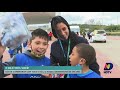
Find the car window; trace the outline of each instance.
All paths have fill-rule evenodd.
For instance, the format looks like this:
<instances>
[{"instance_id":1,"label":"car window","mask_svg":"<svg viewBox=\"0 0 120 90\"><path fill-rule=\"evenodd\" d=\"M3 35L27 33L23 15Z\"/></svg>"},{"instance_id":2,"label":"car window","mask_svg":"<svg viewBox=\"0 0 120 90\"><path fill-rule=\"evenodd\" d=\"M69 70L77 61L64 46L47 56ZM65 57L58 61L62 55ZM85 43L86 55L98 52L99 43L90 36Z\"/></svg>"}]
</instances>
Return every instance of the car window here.
<instances>
[{"instance_id":1,"label":"car window","mask_svg":"<svg viewBox=\"0 0 120 90\"><path fill-rule=\"evenodd\" d=\"M105 33L105 31L97 31L97 34L101 34Z\"/></svg>"}]
</instances>

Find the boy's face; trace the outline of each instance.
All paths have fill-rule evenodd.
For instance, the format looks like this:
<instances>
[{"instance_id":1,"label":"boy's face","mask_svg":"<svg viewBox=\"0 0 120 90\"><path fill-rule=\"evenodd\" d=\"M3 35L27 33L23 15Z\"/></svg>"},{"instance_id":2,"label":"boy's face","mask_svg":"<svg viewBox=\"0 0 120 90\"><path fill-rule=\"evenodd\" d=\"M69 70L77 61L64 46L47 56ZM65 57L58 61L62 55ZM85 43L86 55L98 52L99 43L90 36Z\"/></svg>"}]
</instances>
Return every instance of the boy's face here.
<instances>
[{"instance_id":1,"label":"boy's face","mask_svg":"<svg viewBox=\"0 0 120 90\"><path fill-rule=\"evenodd\" d=\"M85 59L80 57L77 51L77 49L78 48L74 47L70 56L70 63L72 66L76 66L78 64L82 65L86 63L86 60Z\"/></svg>"},{"instance_id":2,"label":"boy's face","mask_svg":"<svg viewBox=\"0 0 120 90\"><path fill-rule=\"evenodd\" d=\"M31 48L31 49L35 54L40 55L44 55L48 47L48 42L46 38L46 40L43 38L35 37L32 41L28 43L29 48Z\"/></svg>"},{"instance_id":3,"label":"boy's face","mask_svg":"<svg viewBox=\"0 0 120 90\"><path fill-rule=\"evenodd\" d=\"M70 56L70 64L73 66L77 66L75 65L79 64L79 60L80 60L79 56L77 52L77 48L75 47L74 47Z\"/></svg>"}]
</instances>

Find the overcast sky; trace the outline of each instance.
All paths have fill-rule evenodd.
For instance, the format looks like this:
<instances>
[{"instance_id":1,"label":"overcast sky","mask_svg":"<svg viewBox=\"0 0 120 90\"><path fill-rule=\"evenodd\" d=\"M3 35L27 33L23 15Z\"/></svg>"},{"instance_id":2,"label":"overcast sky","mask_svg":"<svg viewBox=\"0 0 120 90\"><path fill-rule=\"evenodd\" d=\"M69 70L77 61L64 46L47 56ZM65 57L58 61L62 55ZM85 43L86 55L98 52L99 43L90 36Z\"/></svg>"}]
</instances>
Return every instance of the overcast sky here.
<instances>
[{"instance_id":1,"label":"overcast sky","mask_svg":"<svg viewBox=\"0 0 120 90\"><path fill-rule=\"evenodd\" d=\"M100 22L105 25L114 24L114 25L119 24L120 24L120 12L61 12L60 15L64 17L68 22L69 20L70 25L72 22L72 24L76 23L79 24L83 24L87 22L91 19L94 19L96 23L97 22Z\"/></svg>"},{"instance_id":2,"label":"overcast sky","mask_svg":"<svg viewBox=\"0 0 120 90\"><path fill-rule=\"evenodd\" d=\"M106 25L114 24L115 25L120 25L120 12L56 12L57 14L63 16L69 23L70 24L83 24L88 23L89 20L94 19L95 23L100 23ZM2 15L2 11L0 14L1 15Z\"/></svg>"}]
</instances>

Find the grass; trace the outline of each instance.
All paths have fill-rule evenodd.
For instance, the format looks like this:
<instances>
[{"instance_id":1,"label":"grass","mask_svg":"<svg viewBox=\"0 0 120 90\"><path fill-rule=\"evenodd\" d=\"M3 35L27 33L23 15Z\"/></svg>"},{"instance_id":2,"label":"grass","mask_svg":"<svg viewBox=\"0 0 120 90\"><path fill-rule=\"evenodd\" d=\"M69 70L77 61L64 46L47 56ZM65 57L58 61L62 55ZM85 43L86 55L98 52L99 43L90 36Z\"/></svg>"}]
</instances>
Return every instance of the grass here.
<instances>
[{"instance_id":1,"label":"grass","mask_svg":"<svg viewBox=\"0 0 120 90\"><path fill-rule=\"evenodd\" d=\"M118 36L120 36L120 32L107 32L107 35Z\"/></svg>"}]
</instances>

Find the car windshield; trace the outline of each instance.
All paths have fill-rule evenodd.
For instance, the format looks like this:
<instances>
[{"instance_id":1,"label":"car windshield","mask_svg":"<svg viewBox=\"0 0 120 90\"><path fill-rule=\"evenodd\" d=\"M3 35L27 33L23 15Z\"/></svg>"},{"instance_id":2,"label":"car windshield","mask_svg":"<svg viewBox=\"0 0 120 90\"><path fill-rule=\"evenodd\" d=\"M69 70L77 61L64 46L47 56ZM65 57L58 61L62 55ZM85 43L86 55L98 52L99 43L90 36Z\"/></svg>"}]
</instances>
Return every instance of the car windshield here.
<instances>
[{"instance_id":1,"label":"car windshield","mask_svg":"<svg viewBox=\"0 0 120 90\"><path fill-rule=\"evenodd\" d=\"M97 31L97 34L101 34L105 33L105 31Z\"/></svg>"}]
</instances>

